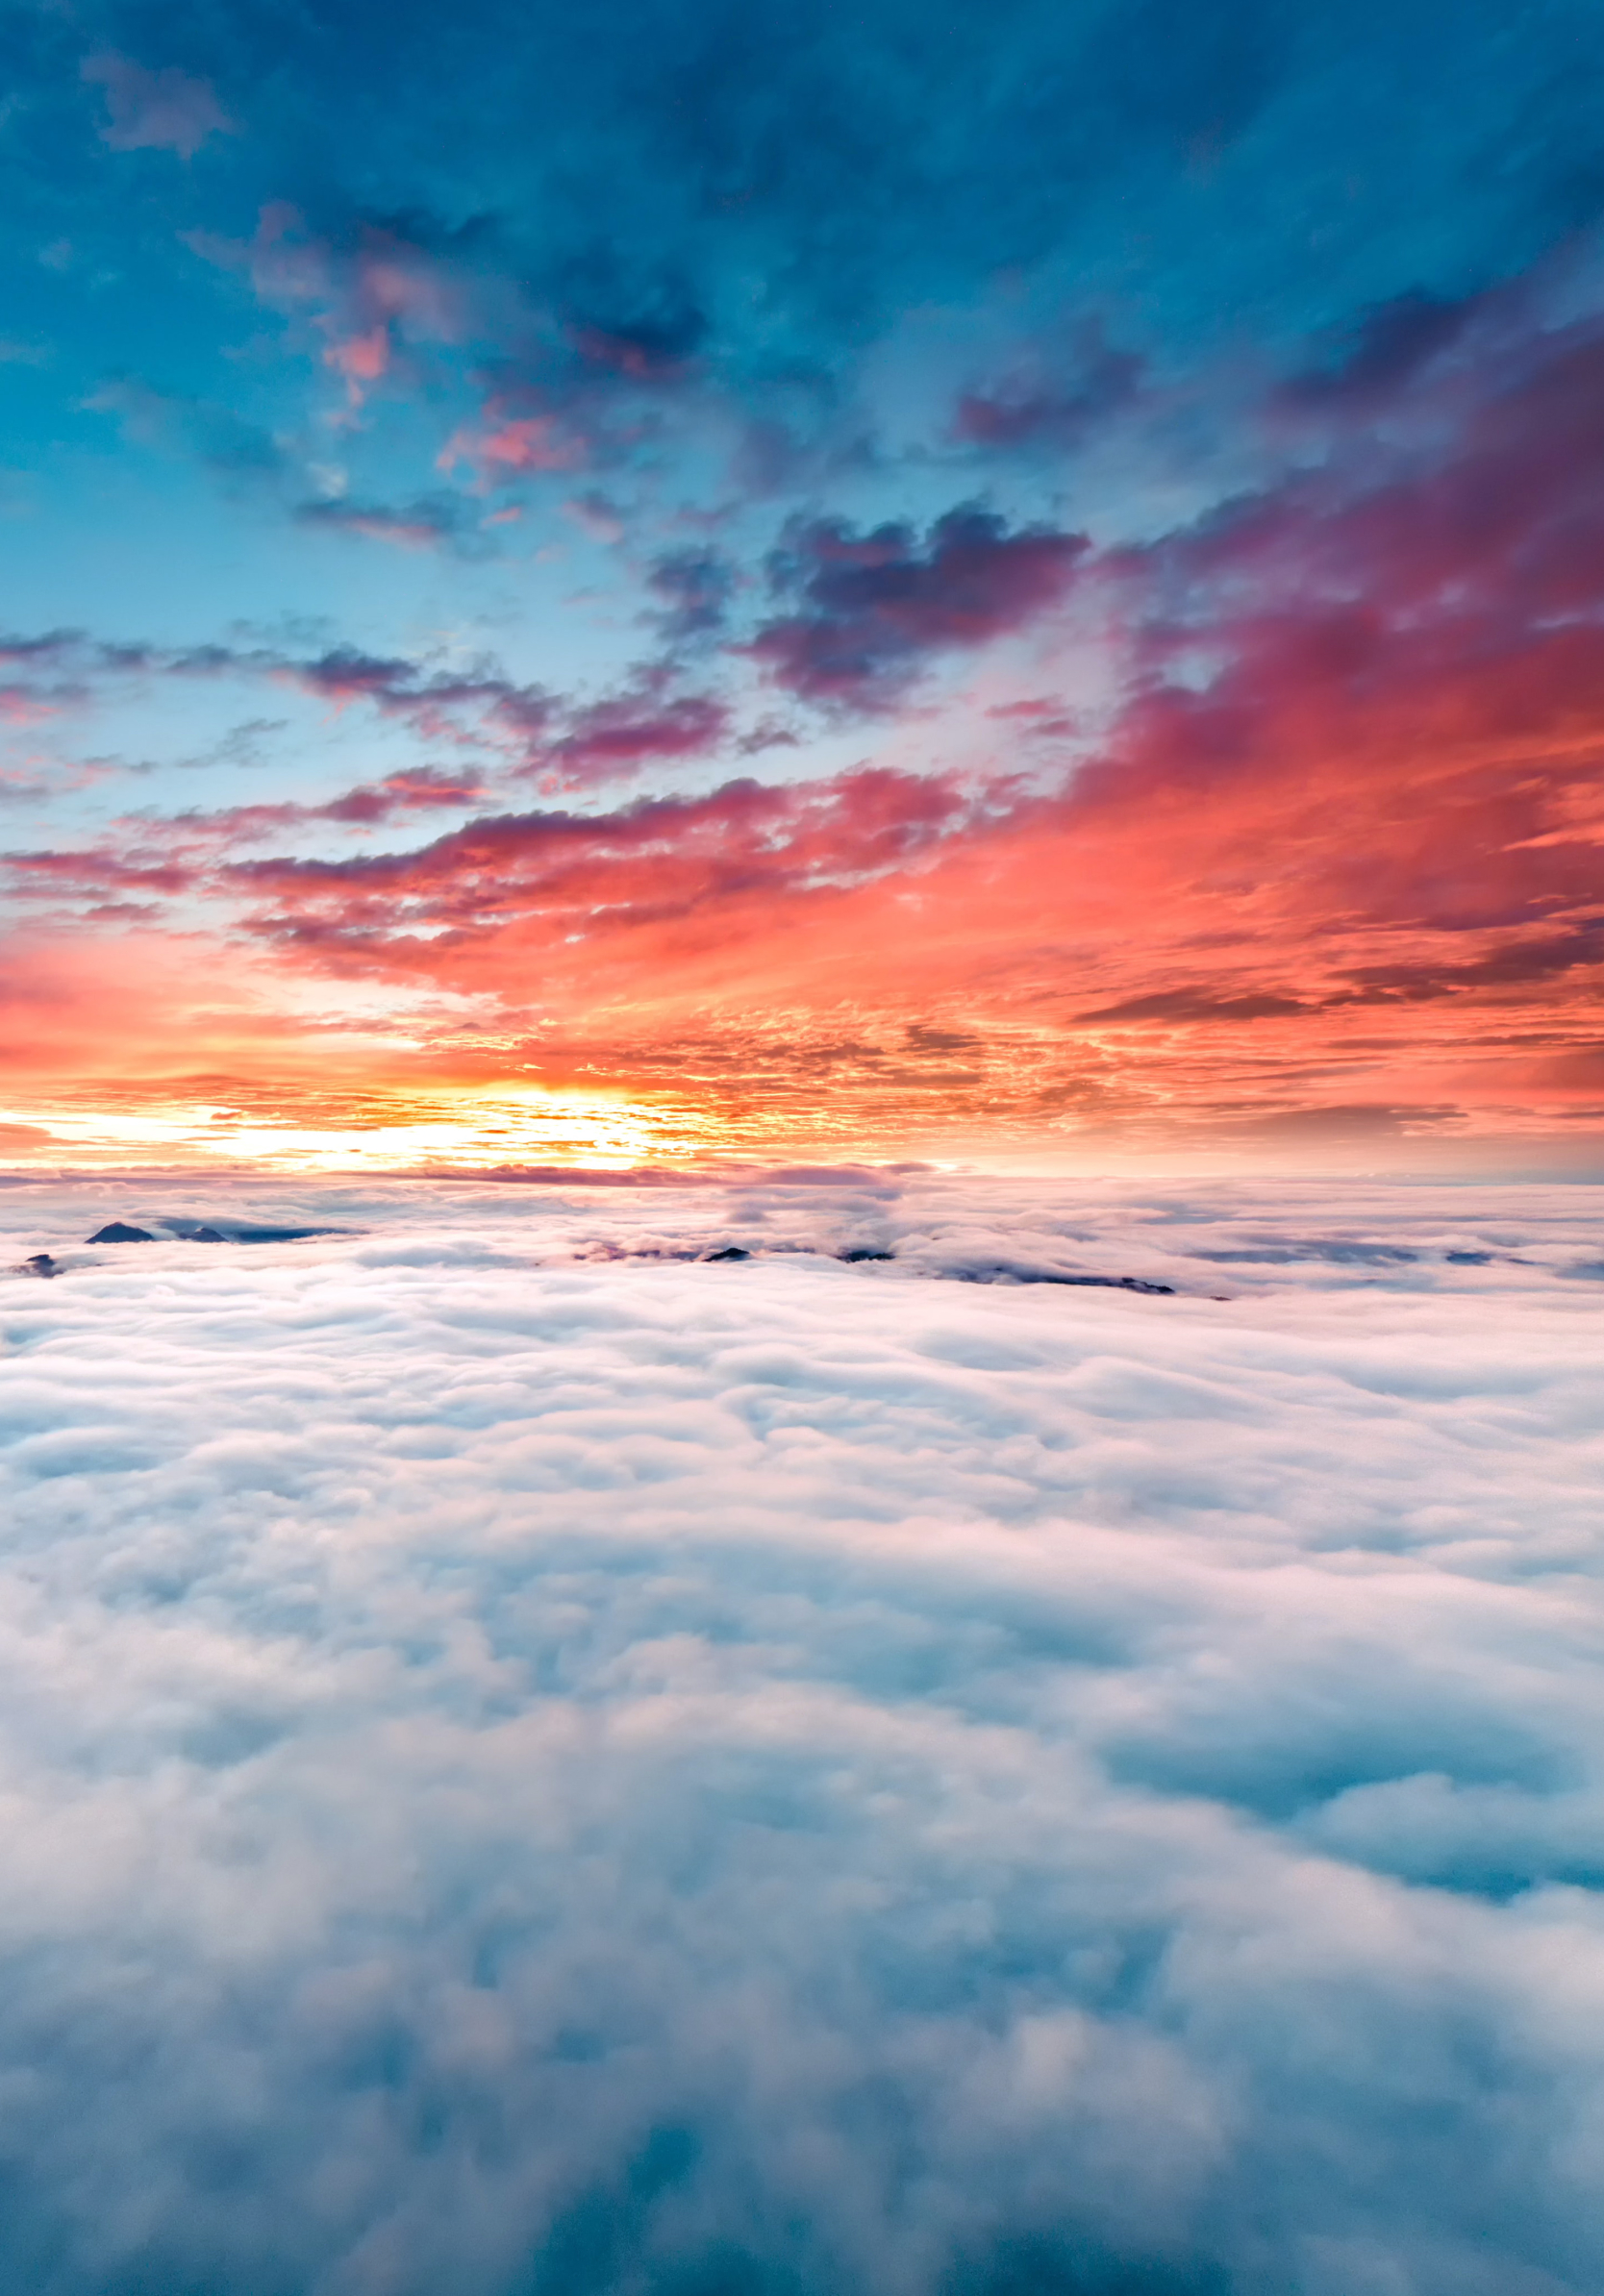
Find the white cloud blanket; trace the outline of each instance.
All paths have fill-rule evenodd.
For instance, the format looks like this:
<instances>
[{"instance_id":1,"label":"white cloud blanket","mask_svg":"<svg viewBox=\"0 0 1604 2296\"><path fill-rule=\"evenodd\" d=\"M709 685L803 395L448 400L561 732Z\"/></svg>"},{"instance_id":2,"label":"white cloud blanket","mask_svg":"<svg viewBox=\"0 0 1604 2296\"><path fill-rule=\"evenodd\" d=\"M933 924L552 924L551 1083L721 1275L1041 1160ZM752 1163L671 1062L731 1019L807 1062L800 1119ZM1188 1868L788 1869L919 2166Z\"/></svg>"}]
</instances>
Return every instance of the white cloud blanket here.
<instances>
[{"instance_id":1,"label":"white cloud blanket","mask_svg":"<svg viewBox=\"0 0 1604 2296\"><path fill-rule=\"evenodd\" d=\"M1604 1715L1599 1597L1604 1195L1585 1188L1039 1187L876 1173L700 1188L14 1186L0 1191L1 1259L58 1269L0 1279L0 2284L53 2296L1595 2296L1604 2280ZM297 1240L186 1242L183 1226L335 1229ZM1020 1280L1073 1275L1171 1286L1169 1293ZM114 1218L157 1240L87 1246Z\"/></svg>"}]
</instances>

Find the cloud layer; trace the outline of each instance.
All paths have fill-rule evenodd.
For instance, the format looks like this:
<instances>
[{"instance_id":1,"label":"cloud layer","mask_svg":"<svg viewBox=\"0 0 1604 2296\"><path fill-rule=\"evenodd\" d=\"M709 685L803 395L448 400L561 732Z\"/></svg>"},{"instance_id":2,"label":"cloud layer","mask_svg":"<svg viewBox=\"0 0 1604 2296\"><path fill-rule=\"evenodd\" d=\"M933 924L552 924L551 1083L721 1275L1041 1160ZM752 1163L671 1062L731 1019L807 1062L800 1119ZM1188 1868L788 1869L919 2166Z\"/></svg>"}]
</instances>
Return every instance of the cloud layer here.
<instances>
[{"instance_id":1,"label":"cloud layer","mask_svg":"<svg viewBox=\"0 0 1604 2296\"><path fill-rule=\"evenodd\" d=\"M0 1916L0 2120L13 2183L0 2241L9 2279L62 2296L118 2289L371 2292L966 2290L1153 2296L1584 2296L1600 2279L1600 1875L1595 1326L1603 1266L1589 1189L1030 1188L864 1170L697 1188L6 1188L7 1258L51 1252L63 1273L5 1280L1 1749L12 1886ZM340 1230L293 1243L174 1241L173 1223ZM1054 1273L1143 1278L1170 1296L1028 1281ZM81 1239L117 1216L168 1239L90 1249Z\"/></svg>"},{"instance_id":2,"label":"cloud layer","mask_svg":"<svg viewBox=\"0 0 1604 2296\"><path fill-rule=\"evenodd\" d=\"M451 29L356 7L319 30L245 0L155 23L115 0L17 28L8 131L17 194L0 224L8 434L0 509L23 541L0 568L0 1071L5 1121L49 1128L67 1101L163 1126L223 1099L355 1115L463 1085L591 1082L651 1122L688 1078L690 1130L727 1155L965 1157L1297 1138L1366 1123L1458 1140L1604 1138L1598 1045L1604 221L1595 146L1604 43L1597 9L1560 0L1518 29L1488 2L1305 7L1294 25L1257 0L1011 3L932 39L902 0L856 10L615 0L594 43L553 10L465 0Z\"/></svg>"}]
</instances>

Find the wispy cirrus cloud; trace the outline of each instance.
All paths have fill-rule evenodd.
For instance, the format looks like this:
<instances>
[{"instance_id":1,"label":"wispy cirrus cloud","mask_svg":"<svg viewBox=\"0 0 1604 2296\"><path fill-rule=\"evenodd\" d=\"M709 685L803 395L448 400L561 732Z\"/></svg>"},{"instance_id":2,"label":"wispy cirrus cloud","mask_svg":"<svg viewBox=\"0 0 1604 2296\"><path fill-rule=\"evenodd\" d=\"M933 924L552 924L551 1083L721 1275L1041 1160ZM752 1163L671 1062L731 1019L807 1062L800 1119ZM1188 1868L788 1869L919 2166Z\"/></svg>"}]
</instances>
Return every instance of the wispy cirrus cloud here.
<instances>
[{"instance_id":1,"label":"wispy cirrus cloud","mask_svg":"<svg viewBox=\"0 0 1604 2296\"><path fill-rule=\"evenodd\" d=\"M339 711L362 704L424 741L479 750L489 762L578 786L629 776L655 759L712 758L721 747L732 724L730 709L714 697L682 690L672 663L647 664L618 691L593 698L561 694L509 677L490 660L463 670L403 657L378 657L346 645L298 657L275 648L209 643L177 648L100 641L79 631L0 639L0 668L11 663L14 677L5 689L17 721L88 704L123 683L144 681L274 683L290 686ZM360 506L326 505L361 522L367 514ZM423 522L423 538L435 537L433 522Z\"/></svg>"}]
</instances>

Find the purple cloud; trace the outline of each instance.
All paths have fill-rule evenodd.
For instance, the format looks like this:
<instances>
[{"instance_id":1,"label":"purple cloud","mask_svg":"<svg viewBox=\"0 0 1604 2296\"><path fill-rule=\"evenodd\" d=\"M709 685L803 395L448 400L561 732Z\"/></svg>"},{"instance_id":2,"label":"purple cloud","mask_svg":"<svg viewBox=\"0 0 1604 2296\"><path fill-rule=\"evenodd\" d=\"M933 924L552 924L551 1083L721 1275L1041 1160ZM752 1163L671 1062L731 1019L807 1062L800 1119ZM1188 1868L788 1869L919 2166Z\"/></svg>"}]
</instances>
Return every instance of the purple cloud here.
<instances>
[{"instance_id":1,"label":"purple cloud","mask_svg":"<svg viewBox=\"0 0 1604 2296\"><path fill-rule=\"evenodd\" d=\"M896 522L858 536L842 521L819 520L794 527L769 563L774 589L795 600L795 609L760 629L750 648L780 685L811 701L874 708L892 701L932 654L980 645L1025 624L1063 597L1088 538L1038 525L1010 534L1000 516L969 505L937 520L921 548L912 527Z\"/></svg>"},{"instance_id":2,"label":"purple cloud","mask_svg":"<svg viewBox=\"0 0 1604 2296\"><path fill-rule=\"evenodd\" d=\"M1007 452L1036 445L1065 450L1079 446L1095 425L1130 403L1140 389L1145 366L1140 357L1109 344L1098 331L1089 331L1077 349L1071 374L1055 373L1043 359L1021 364L1000 378L960 395L953 424L955 437L984 450Z\"/></svg>"}]
</instances>

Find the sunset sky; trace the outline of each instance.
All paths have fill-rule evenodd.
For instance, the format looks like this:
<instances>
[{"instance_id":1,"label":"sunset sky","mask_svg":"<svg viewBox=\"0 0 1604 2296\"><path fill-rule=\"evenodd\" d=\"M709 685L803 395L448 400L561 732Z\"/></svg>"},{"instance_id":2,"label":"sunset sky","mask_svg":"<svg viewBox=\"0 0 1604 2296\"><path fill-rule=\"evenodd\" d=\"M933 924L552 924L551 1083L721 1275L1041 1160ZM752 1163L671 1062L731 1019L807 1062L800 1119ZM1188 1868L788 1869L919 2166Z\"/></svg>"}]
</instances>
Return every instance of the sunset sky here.
<instances>
[{"instance_id":1,"label":"sunset sky","mask_svg":"<svg viewBox=\"0 0 1604 2296\"><path fill-rule=\"evenodd\" d=\"M1065 1170L1149 1160L1580 1171L1604 1166L1604 14L1591 0L1082 5L609 0L591 10L86 3L10 16L0 337L0 715L5 727L0 1158L10 1169L235 1161L317 1170L881 1160Z\"/></svg>"},{"instance_id":2,"label":"sunset sky","mask_svg":"<svg viewBox=\"0 0 1604 2296\"><path fill-rule=\"evenodd\" d=\"M0 2296L1604 2296L1604 0L0 0Z\"/></svg>"}]
</instances>

